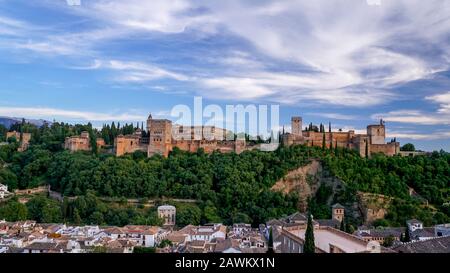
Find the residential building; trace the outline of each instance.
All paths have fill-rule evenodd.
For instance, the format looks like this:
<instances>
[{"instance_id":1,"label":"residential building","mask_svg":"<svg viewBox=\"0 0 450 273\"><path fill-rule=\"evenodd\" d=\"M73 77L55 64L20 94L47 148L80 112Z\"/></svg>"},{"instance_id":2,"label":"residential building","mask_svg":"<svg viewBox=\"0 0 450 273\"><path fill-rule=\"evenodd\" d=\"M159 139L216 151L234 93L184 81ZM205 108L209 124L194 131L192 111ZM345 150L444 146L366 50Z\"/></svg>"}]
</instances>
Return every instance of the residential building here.
<instances>
[{"instance_id":1,"label":"residential building","mask_svg":"<svg viewBox=\"0 0 450 273\"><path fill-rule=\"evenodd\" d=\"M157 209L158 213L158 217L163 219L164 221L164 225L167 226L174 226L176 223L176 209L174 206L168 205L162 205L164 206L159 206Z\"/></svg>"}]
</instances>

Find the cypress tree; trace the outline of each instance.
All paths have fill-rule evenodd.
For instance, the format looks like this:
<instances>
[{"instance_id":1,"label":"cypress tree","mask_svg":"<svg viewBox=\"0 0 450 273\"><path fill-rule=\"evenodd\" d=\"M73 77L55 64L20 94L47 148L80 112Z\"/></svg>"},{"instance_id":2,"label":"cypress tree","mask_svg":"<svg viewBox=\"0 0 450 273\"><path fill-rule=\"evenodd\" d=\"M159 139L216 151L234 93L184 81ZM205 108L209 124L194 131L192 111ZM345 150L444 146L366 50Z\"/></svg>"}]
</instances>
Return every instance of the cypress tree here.
<instances>
[{"instance_id":1,"label":"cypress tree","mask_svg":"<svg viewBox=\"0 0 450 273\"><path fill-rule=\"evenodd\" d=\"M314 231L312 220L312 216L311 213L308 213L308 220L306 232L305 234L305 238L304 253L315 253Z\"/></svg>"},{"instance_id":2,"label":"cypress tree","mask_svg":"<svg viewBox=\"0 0 450 273\"><path fill-rule=\"evenodd\" d=\"M274 253L273 244L273 235L272 226L269 231L268 249L267 253Z\"/></svg>"},{"instance_id":3,"label":"cypress tree","mask_svg":"<svg viewBox=\"0 0 450 273\"><path fill-rule=\"evenodd\" d=\"M404 242L410 242L411 240L408 227L406 227L404 239Z\"/></svg>"},{"instance_id":4,"label":"cypress tree","mask_svg":"<svg viewBox=\"0 0 450 273\"><path fill-rule=\"evenodd\" d=\"M346 232L345 227L344 218L341 222L340 226L340 230Z\"/></svg>"},{"instance_id":5,"label":"cypress tree","mask_svg":"<svg viewBox=\"0 0 450 273\"><path fill-rule=\"evenodd\" d=\"M325 150L326 148L326 139L325 132L321 133L323 134L322 145L322 149Z\"/></svg>"}]
</instances>

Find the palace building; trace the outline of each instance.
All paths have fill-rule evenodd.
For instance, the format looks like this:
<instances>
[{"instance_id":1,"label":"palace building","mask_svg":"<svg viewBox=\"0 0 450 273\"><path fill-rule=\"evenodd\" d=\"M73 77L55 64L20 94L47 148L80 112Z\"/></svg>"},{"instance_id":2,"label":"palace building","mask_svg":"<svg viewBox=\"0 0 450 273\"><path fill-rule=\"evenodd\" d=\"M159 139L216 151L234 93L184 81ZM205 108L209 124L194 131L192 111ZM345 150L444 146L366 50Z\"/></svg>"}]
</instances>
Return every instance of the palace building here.
<instances>
[{"instance_id":1,"label":"palace building","mask_svg":"<svg viewBox=\"0 0 450 273\"><path fill-rule=\"evenodd\" d=\"M20 142L20 147L19 145L18 151L21 152L26 151L29 146L30 141L32 136L31 133L22 133L14 131L10 132L7 132L6 137L6 139L13 138L14 138L18 141L16 142Z\"/></svg>"},{"instance_id":2,"label":"palace building","mask_svg":"<svg viewBox=\"0 0 450 273\"><path fill-rule=\"evenodd\" d=\"M137 131L134 135L118 136L115 141L115 153L117 157L128 153L132 153L139 150L146 152L150 156L157 154L167 157L170 152L176 147L184 151L195 152L202 147L207 154L217 150L223 152L233 152L240 153L245 150L246 146L245 140L227 141L226 137L230 132L224 129L218 128L214 126L191 126L173 125L171 120L163 119L153 119L151 114L147 120L147 127L148 137L144 137L142 133Z\"/></svg>"},{"instance_id":3,"label":"palace building","mask_svg":"<svg viewBox=\"0 0 450 273\"><path fill-rule=\"evenodd\" d=\"M213 126L186 126L174 124L169 119L154 119L150 113L147 121L146 132L138 128L133 134L117 136L114 140L114 147L113 151L116 156L120 156L138 151L146 153L149 157L157 154L167 157L174 148L190 152L195 152L202 148L207 154L217 150L224 153L231 152L240 153L246 150L259 149L263 150L262 146L247 143L242 139L230 140L226 139L235 139L233 132ZM292 117L291 124L291 133L284 133L280 134L281 143L286 146L297 145L302 145L332 148L337 147L357 150L362 157L378 153L382 153L388 156L392 156L400 153L400 144L394 140L388 143L385 142L386 134L386 128L383 120L378 124L367 126L367 134L357 134L352 130L345 132L341 130L333 132L330 127L327 132L322 125L320 131L316 128L307 128L303 130L303 121L301 117ZM65 148L71 151L91 150L88 132L84 132L79 136L67 137L65 143ZM97 147L106 146L102 138L97 138Z\"/></svg>"},{"instance_id":4,"label":"palace building","mask_svg":"<svg viewBox=\"0 0 450 273\"><path fill-rule=\"evenodd\" d=\"M76 136L66 137L64 145L64 148L72 152L81 151L89 151L92 149L90 141L89 133L87 131L83 131L80 136ZM105 146L105 142L102 138L98 138L96 139L97 147L100 148L104 146Z\"/></svg>"},{"instance_id":5,"label":"palace building","mask_svg":"<svg viewBox=\"0 0 450 273\"><path fill-rule=\"evenodd\" d=\"M376 153L382 153L388 156L392 156L398 154L400 151L400 143L393 141L387 143L385 142L386 134L386 129L384 121L381 119L379 124L367 126L367 134L357 134L352 130L345 132L341 131L333 132L330 127L327 133L324 128L322 132L308 129L302 130L302 117L293 117L291 121L291 133L286 133L282 134L281 140L284 145L288 146L300 144L301 145L315 146L322 147L324 144L327 148L334 147L347 148L357 150L362 157L369 156Z\"/></svg>"}]
</instances>

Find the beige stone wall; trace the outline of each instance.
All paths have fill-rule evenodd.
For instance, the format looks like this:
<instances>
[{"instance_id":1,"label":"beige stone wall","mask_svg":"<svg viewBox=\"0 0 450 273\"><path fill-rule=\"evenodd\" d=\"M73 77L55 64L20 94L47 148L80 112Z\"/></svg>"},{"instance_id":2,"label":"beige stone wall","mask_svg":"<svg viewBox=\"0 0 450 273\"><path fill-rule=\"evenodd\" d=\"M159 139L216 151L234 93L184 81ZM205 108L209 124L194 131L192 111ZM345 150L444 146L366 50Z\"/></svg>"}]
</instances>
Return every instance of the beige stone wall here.
<instances>
[{"instance_id":1,"label":"beige stone wall","mask_svg":"<svg viewBox=\"0 0 450 273\"><path fill-rule=\"evenodd\" d=\"M211 153L214 151L218 150L222 152L230 152L235 151L239 153L245 150L245 141L240 141L236 142L232 141L222 141L226 138L227 131L221 128L217 128L213 126L182 126L178 125L172 126L172 122L168 120L156 119L152 119L151 115L147 121L147 128L150 133L150 138L148 148L148 156L159 154L167 157L170 152L176 147L184 151L195 152L201 148L207 153ZM198 137L201 139L194 139Z\"/></svg>"},{"instance_id":2,"label":"beige stone wall","mask_svg":"<svg viewBox=\"0 0 450 273\"><path fill-rule=\"evenodd\" d=\"M381 122L377 125L369 125L367 128L367 135L361 134L357 134L352 130L345 132L325 132L325 133L309 131L303 131L300 135L296 134L286 134L281 137L282 143L287 146L294 145L305 145L318 147L322 147L323 143L323 135L325 135L325 146L329 149L332 142L333 147L337 146L343 148L347 148L357 150L362 157L366 157L366 149L369 156L376 153L382 153L388 156L392 156L399 153L400 143L385 143L386 129L384 124ZM292 127L297 119L293 117L292 122Z\"/></svg>"},{"instance_id":3,"label":"beige stone wall","mask_svg":"<svg viewBox=\"0 0 450 273\"><path fill-rule=\"evenodd\" d=\"M382 145L376 144L371 144L370 146L370 150L371 154L380 153L382 153L388 156L393 156L399 153L400 149L400 144L397 142L392 142L394 143L380 144Z\"/></svg>"},{"instance_id":4,"label":"beige stone wall","mask_svg":"<svg viewBox=\"0 0 450 273\"><path fill-rule=\"evenodd\" d=\"M141 145L140 138L140 136L136 135L132 135L128 136L118 136L115 140L115 152L116 156L120 156L124 155L128 153L132 153L139 150L146 151L147 151L147 146L145 145Z\"/></svg>"},{"instance_id":5,"label":"beige stone wall","mask_svg":"<svg viewBox=\"0 0 450 273\"><path fill-rule=\"evenodd\" d=\"M68 137L65 139L64 148L72 152L81 151L92 151L90 142L89 133L87 132L82 132L80 136L76 136ZM97 148L100 148L106 145L104 139L100 138L97 138L96 142Z\"/></svg>"},{"instance_id":6,"label":"beige stone wall","mask_svg":"<svg viewBox=\"0 0 450 273\"><path fill-rule=\"evenodd\" d=\"M148 130L150 133L150 137L148 149L148 155L151 156L157 154L167 157L172 148L172 122L168 120L150 119L147 122Z\"/></svg>"},{"instance_id":7,"label":"beige stone wall","mask_svg":"<svg viewBox=\"0 0 450 273\"><path fill-rule=\"evenodd\" d=\"M385 126L383 125L369 125L367 128L367 135L369 136L370 142L371 144L375 144L380 145L385 144L386 132Z\"/></svg>"},{"instance_id":8,"label":"beige stone wall","mask_svg":"<svg viewBox=\"0 0 450 273\"><path fill-rule=\"evenodd\" d=\"M67 149L73 152L78 151L89 151L90 149L89 138L77 137L70 137L65 139L65 149Z\"/></svg>"},{"instance_id":9,"label":"beige stone wall","mask_svg":"<svg viewBox=\"0 0 450 273\"><path fill-rule=\"evenodd\" d=\"M30 140L32 136L31 133L23 133L22 136L22 140L18 149L19 152L22 152L28 149ZM7 132L6 137L6 139L13 137L15 137L18 142L20 141L20 136L21 136L20 132L13 131L11 132Z\"/></svg>"},{"instance_id":10,"label":"beige stone wall","mask_svg":"<svg viewBox=\"0 0 450 273\"><path fill-rule=\"evenodd\" d=\"M302 126L303 126L302 122L302 118L300 117L292 117L291 122L291 126L292 134L295 135L302 135Z\"/></svg>"}]
</instances>

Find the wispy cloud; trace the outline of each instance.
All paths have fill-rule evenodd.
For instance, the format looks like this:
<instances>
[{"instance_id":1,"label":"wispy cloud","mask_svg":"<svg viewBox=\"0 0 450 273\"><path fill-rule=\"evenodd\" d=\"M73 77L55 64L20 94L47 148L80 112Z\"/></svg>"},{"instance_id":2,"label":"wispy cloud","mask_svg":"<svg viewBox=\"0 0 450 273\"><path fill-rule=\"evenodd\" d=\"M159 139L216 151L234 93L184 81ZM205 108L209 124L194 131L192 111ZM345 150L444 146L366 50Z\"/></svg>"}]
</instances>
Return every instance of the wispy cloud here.
<instances>
[{"instance_id":1,"label":"wispy cloud","mask_svg":"<svg viewBox=\"0 0 450 273\"><path fill-rule=\"evenodd\" d=\"M359 119L359 117L354 115L349 115L337 113L324 113L320 112L317 113L313 113L309 112L311 113L305 113L308 115L317 116L331 119L342 120L354 120Z\"/></svg>"},{"instance_id":2,"label":"wispy cloud","mask_svg":"<svg viewBox=\"0 0 450 273\"><path fill-rule=\"evenodd\" d=\"M204 90L199 91L214 98L244 100L261 98L283 103L313 102L354 107L378 105L400 97L394 90L397 86L417 80L433 77L435 73L449 69L450 48L446 39L450 31L448 16L450 9L448 1L433 0L429 1L411 0L386 1L380 6L367 5L366 1L354 0L344 3L338 0L298 1L270 1L250 2L233 0L227 1L158 0L147 2L136 0L125 1L99 0L86 3L75 9L63 10L92 21L94 28L88 31L71 30L64 34L54 31L49 33L39 32L31 38L18 40L12 43L17 48L43 54L82 55L96 59L119 59L124 61L113 63L102 63L102 68L113 69L122 72L118 80L138 83L163 78L179 81L186 81ZM161 68L128 56L106 57L96 47L109 40L138 39L155 39L154 33L171 36L179 34L220 36L226 38L232 35L248 42L253 52L238 49L234 52L249 52L217 58L222 70L211 72L209 67L195 67L197 73L178 73L176 67ZM24 28L25 23L0 17L0 36L3 25L5 29ZM256 60L255 55L265 55L265 61ZM289 65L276 71L269 67ZM199 57L200 61L212 57L207 54ZM291 67L302 67L301 72ZM241 42L237 47L244 47Z\"/></svg>"},{"instance_id":3,"label":"wispy cloud","mask_svg":"<svg viewBox=\"0 0 450 273\"><path fill-rule=\"evenodd\" d=\"M140 115L124 113L117 114L111 113L103 113L84 111L80 111L60 109L53 108L39 107L0 107L0 116L20 117L31 118L40 118L50 120L57 119L70 120L93 121L139 121L147 119L145 115Z\"/></svg>"},{"instance_id":4,"label":"wispy cloud","mask_svg":"<svg viewBox=\"0 0 450 273\"><path fill-rule=\"evenodd\" d=\"M381 118L387 121L392 122L405 123L425 125L450 125L450 115L444 115L436 113L429 113L418 110L399 110L397 111L391 111L387 113L380 114L376 114L372 115L372 119L377 120Z\"/></svg>"},{"instance_id":5,"label":"wispy cloud","mask_svg":"<svg viewBox=\"0 0 450 273\"><path fill-rule=\"evenodd\" d=\"M438 131L434 131L427 133L423 133L415 131L390 131L392 132L387 132L387 137L390 138L394 138L394 137L398 138L414 140L437 140L446 139L450 138L450 131L446 132Z\"/></svg>"},{"instance_id":6,"label":"wispy cloud","mask_svg":"<svg viewBox=\"0 0 450 273\"><path fill-rule=\"evenodd\" d=\"M438 113L445 115L450 118L450 91L445 93L444 93L426 97L426 99L440 104L440 109L438 109Z\"/></svg>"},{"instance_id":7,"label":"wispy cloud","mask_svg":"<svg viewBox=\"0 0 450 273\"><path fill-rule=\"evenodd\" d=\"M154 80L159 79L167 78L172 79L179 81L185 81L189 80L189 77L182 74L167 70L155 65L151 65L146 63L134 62L127 62L115 60L101 61L103 60L95 60L94 64L90 67L85 68L88 69L107 69L121 72L115 80L117 81L132 82L145 82Z\"/></svg>"}]
</instances>

